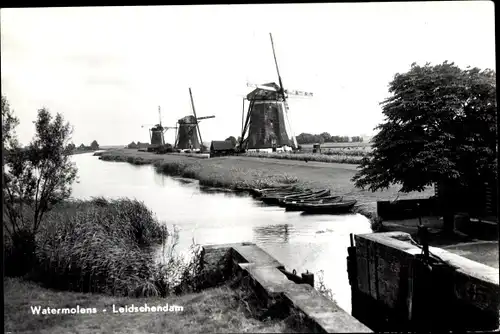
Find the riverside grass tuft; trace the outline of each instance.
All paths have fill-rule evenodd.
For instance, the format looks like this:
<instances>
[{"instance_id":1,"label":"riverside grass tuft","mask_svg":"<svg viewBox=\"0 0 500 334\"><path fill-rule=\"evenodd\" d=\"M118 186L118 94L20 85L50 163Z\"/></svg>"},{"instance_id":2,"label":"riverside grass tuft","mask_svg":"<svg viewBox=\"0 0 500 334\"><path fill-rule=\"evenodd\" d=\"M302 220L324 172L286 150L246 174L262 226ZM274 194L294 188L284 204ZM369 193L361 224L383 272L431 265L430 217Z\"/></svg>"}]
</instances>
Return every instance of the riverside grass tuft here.
<instances>
[{"instance_id":1,"label":"riverside grass tuft","mask_svg":"<svg viewBox=\"0 0 500 334\"><path fill-rule=\"evenodd\" d=\"M80 292L97 292L115 296L138 297L147 297L164 296L180 291L180 287L186 286L195 288L199 266L201 246L193 244L187 256L181 257L172 252L167 255L171 258L155 261L153 249L170 238L175 238L177 231L169 232L142 202L125 198L113 200L102 198L94 198L88 201L69 201L60 204L47 214L36 237L36 265L26 277L39 282L50 288ZM182 282L169 279L174 274L182 278ZM8 263L16 263L12 259ZM6 240L7 248L10 243Z\"/></svg>"},{"instance_id":2,"label":"riverside grass tuft","mask_svg":"<svg viewBox=\"0 0 500 334\"><path fill-rule=\"evenodd\" d=\"M306 153L297 153L273 152L269 153L265 152L248 152L243 155L249 157L262 158L285 159L290 160L307 161L311 161L333 163L359 164L365 155L366 153L362 155L353 155L345 154L348 152L339 151L339 153L320 154Z\"/></svg>"}]
</instances>

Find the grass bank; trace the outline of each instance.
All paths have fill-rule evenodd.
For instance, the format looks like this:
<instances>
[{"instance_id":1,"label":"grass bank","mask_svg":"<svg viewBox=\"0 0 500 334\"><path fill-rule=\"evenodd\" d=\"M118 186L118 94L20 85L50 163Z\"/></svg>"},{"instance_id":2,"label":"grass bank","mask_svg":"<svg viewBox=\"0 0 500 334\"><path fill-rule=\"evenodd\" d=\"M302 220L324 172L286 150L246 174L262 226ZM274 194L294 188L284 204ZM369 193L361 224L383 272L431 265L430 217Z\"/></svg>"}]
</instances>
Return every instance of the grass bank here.
<instances>
[{"instance_id":1,"label":"grass bank","mask_svg":"<svg viewBox=\"0 0 500 334\"><path fill-rule=\"evenodd\" d=\"M198 292L165 298L152 297L146 298L133 298L106 296L102 294L63 292L45 288L35 283L16 278L4 278L4 332L9 332L65 334L70 332L75 333L127 333L134 334L157 333L239 333L243 332L254 333L280 333L301 332L300 327L294 324L293 319L260 321L256 317L255 307L248 308L253 296L243 289L231 287L227 285ZM183 307L182 311L173 312L127 313L123 314L113 313L113 304L117 308L131 305L142 306L146 303L150 306L165 305L165 303ZM38 306L45 308L96 308L96 314L79 314L39 315L33 314L31 308Z\"/></svg>"},{"instance_id":2,"label":"grass bank","mask_svg":"<svg viewBox=\"0 0 500 334\"><path fill-rule=\"evenodd\" d=\"M380 228L376 215L376 201L386 200L420 198L426 198L434 194L433 188L429 188L423 192L399 193L399 187L395 185L383 191L372 192L355 188L351 180L357 170L357 164L325 163L314 161L306 161L240 156L219 157L207 159L200 159L178 155L158 155L146 152L139 152L135 150L123 149L121 150L110 150L101 154L100 159L107 161L124 161L136 164L155 164L157 171L172 175L198 179L202 185L223 187L234 189L240 187L262 187L286 184L294 184L301 187L319 189L330 189L333 194L344 195L346 199L352 198L358 201L354 211L368 217L376 228Z\"/></svg>"}]
</instances>

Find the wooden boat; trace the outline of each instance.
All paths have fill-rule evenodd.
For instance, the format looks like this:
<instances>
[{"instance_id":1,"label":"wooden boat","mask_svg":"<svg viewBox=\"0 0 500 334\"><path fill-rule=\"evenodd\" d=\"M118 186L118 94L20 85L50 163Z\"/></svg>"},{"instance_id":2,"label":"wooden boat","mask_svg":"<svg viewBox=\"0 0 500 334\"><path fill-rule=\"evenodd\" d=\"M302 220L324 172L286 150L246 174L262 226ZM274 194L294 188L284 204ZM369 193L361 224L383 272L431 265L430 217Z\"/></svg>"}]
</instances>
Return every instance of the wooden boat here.
<instances>
[{"instance_id":1,"label":"wooden boat","mask_svg":"<svg viewBox=\"0 0 500 334\"><path fill-rule=\"evenodd\" d=\"M276 194L264 195L260 198L260 200L267 204L279 204L280 201L287 198L299 198L302 196L308 196L313 194L313 191L309 190L307 190L303 192L280 193Z\"/></svg>"},{"instance_id":2,"label":"wooden boat","mask_svg":"<svg viewBox=\"0 0 500 334\"><path fill-rule=\"evenodd\" d=\"M283 192L290 192L297 191L296 187L291 186L288 186L284 187L267 188L261 189L253 189L252 191L252 195L253 193L254 197L259 197L265 194L269 194Z\"/></svg>"},{"instance_id":3,"label":"wooden boat","mask_svg":"<svg viewBox=\"0 0 500 334\"><path fill-rule=\"evenodd\" d=\"M342 197L340 196L327 194L327 195L308 198L292 199L287 199L280 201L279 205L282 207L286 207L288 204L305 203L327 203L333 201L333 200L342 199Z\"/></svg>"},{"instance_id":4,"label":"wooden boat","mask_svg":"<svg viewBox=\"0 0 500 334\"><path fill-rule=\"evenodd\" d=\"M321 204L334 203L342 201L343 197L341 196L330 196L325 198L310 200L302 200L294 201L296 200L288 201L284 201L282 205L285 209L287 211L303 211L304 206L311 204Z\"/></svg>"},{"instance_id":5,"label":"wooden boat","mask_svg":"<svg viewBox=\"0 0 500 334\"><path fill-rule=\"evenodd\" d=\"M306 214L334 214L347 213L351 211L354 206L357 202L356 200L351 200L347 201L343 201L328 203L301 203L301 211Z\"/></svg>"},{"instance_id":6,"label":"wooden boat","mask_svg":"<svg viewBox=\"0 0 500 334\"><path fill-rule=\"evenodd\" d=\"M289 196L285 196L284 198L280 199L278 205L282 207L285 207L285 202L290 201L300 202L307 201L313 201L328 197L330 196L330 190L320 190L318 191L314 191L313 193L309 195Z\"/></svg>"}]
</instances>

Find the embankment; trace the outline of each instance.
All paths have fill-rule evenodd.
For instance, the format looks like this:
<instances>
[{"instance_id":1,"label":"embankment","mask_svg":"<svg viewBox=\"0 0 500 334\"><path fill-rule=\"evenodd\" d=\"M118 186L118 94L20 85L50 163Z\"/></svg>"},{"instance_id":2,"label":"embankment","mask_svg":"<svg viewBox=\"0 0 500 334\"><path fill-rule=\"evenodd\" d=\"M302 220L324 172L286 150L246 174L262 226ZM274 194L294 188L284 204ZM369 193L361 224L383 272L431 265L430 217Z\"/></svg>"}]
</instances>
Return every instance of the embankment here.
<instances>
[{"instance_id":1,"label":"embankment","mask_svg":"<svg viewBox=\"0 0 500 334\"><path fill-rule=\"evenodd\" d=\"M200 159L179 155L161 155L129 149L120 149L99 153L101 159L107 161L122 161L137 164L154 164L159 172L174 176L180 176L197 179L203 185L236 189L240 187L262 187L283 184L295 184L299 186L320 189L330 189L333 194L342 195L346 198L353 198L359 202L354 211L369 218L376 226L378 221L376 217L376 200L394 200L397 196L401 199L418 198L425 198L433 195L433 190L429 189L423 192L415 192L404 194L398 192L399 186L393 186L384 191L373 192L355 188L351 179L357 171L357 165L349 164L326 163L311 161L305 161L237 156L220 157L207 159Z\"/></svg>"}]
</instances>

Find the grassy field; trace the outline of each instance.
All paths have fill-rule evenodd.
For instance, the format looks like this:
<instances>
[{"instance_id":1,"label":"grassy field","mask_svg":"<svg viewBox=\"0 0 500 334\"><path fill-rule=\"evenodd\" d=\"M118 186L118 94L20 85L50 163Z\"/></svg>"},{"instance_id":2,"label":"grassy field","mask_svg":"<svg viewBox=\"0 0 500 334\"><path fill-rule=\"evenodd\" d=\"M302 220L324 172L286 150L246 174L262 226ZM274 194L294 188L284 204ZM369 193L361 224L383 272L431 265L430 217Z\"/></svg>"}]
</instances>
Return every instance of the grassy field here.
<instances>
[{"instance_id":1,"label":"grassy field","mask_svg":"<svg viewBox=\"0 0 500 334\"><path fill-rule=\"evenodd\" d=\"M258 333L278 333L303 332L300 327L294 324L293 319L261 321L255 318L256 311L252 304L252 296L245 290L224 286L205 290L199 293L194 293L166 298L128 298L86 293L62 292L44 288L35 283L16 278L4 278L4 333L48 333L55 334L78 333L128 333L132 334L159 333L210 333L217 332L235 333L239 332ZM113 304L116 308L134 304L138 306L145 303L150 306L167 303L183 307L182 311L175 312L139 313L113 313ZM78 305L82 308L96 308L97 314L33 315L31 308L37 306L55 308L73 308Z\"/></svg>"},{"instance_id":2,"label":"grassy field","mask_svg":"<svg viewBox=\"0 0 500 334\"><path fill-rule=\"evenodd\" d=\"M296 184L300 186L318 189L330 189L332 193L355 199L359 202L354 210L370 218L376 217L376 201L410 198L425 198L435 194L432 188L420 193L416 192L405 194L399 192L399 187L395 185L384 191L372 192L355 188L351 180L357 170L357 165L352 164L326 163L311 161L307 162L292 160L235 156L200 159L178 155L160 155L134 150L123 149L104 152L101 157L103 160L114 161L125 161L138 164L156 164L158 171L173 175L197 179L204 185L232 188L239 187L262 187L283 184Z\"/></svg>"},{"instance_id":3,"label":"grassy field","mask_svg":"<svg viewBox=\"0 0 500 334\"><path fill-rule=\"evenodd\" d=\"M288 160L311 161L330 163L338 163L357 164L361 161L363 157L366 152L352 151L330 151L330 152L318 154L319 153L278 153L274 152L270 153L262 152L248 152L243 155L247 157L268 158Z\"/></svg>"},{"instance_id":4,"label":"grassy field","mask_svg":"<svg viewBox=\"0 0 500 334\"><path fill-rule=\"evenodd\" d=\"M330 142L321 144L321 149L338 148L365 148L370 149L371 145L369 142L357 142L337 143L333 143ZM300 144L303 149L311 149L312 151L313 145L314 144Z\"/></svg>"}]
</instances>

